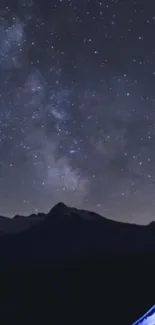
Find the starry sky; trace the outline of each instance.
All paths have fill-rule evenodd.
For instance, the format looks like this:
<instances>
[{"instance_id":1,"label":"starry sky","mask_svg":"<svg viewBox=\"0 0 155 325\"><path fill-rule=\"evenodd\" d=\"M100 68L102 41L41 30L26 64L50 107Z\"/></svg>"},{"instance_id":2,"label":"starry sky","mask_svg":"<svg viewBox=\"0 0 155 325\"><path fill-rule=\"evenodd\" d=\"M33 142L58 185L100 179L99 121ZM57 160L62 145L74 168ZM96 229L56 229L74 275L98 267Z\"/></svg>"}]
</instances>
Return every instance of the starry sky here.
<instances>
[{"instance_id":1,"label":"starry sky","mask_svg":"<svg viewBox=\"0 0 155 325\"><path fill-rule=\"evenodd\" d=\"M114 220L146 224L155 219L155 36L155 0L149 0L23 0L0 0L0 214L11 217L15 214L27 215L36 212L48 212L55 203L62 201L69 205L94 211Z\"/></svg>"}]
</instances>

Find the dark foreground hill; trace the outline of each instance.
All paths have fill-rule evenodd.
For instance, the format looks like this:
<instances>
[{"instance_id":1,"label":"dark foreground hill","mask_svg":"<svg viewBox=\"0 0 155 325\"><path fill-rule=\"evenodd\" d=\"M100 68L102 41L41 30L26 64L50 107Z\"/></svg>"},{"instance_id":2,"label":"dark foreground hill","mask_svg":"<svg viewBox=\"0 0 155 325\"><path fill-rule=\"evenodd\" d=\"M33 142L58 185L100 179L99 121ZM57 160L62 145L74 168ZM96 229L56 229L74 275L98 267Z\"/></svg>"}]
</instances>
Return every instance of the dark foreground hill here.
<instances>
[{"instance_id":1,"label":"dark foreground hill","mask_svg":"<svg viewBox=\"0 0 155 325\"><path fill-rule=\"evenodd\" d=\"M155 303L155 288L154 284L155 272L155 228L154 223L147 226L141 226L121 223L106 219L94 213L69 207L59 202L48 214L32 215L26 218L18 215L10 221L0 217L0 304L3 312L16 313L22 312L23 316L28 317L30 323L31 311L35 316L35 323L42 315L44 324L46 316L55 324L71 323L76 324L100 323L105 324L131 324L142 314Z\"/></svg>"},{"instance_id":2,"label":"dark foreground hill","mask_svg":"<svg viewBox=\"0 0 155 325\"><path fill-rule=\"evenodd\" d=\"M95 213L68 207L62 203L58 203L48 214L31 215L28 217L16 216L4 225L4 218L0 218L0 233L1 231L0 241L3 249L0 253L1 260L5 261L6 257L11 261L19 260L24 262L30 260L37 261L59 261L70 258L75 259L79 257L82 258L104 254L141 253L148 253L155 252L155 226L153 222L147 226L142 226L131 224L127 224L107 219Z\"/></svg>"}]
</instances>

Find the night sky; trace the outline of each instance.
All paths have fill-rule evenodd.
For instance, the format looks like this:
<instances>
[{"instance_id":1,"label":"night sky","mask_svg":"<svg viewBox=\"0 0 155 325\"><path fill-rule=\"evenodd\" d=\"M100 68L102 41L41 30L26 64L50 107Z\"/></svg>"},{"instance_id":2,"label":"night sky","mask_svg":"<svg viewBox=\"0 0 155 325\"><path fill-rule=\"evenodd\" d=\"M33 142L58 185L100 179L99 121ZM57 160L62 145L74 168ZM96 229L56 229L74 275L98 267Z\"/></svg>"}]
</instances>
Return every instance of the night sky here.
<instances>
[{"instance_id":1,"label":"night sky","mask_svg":"<svg viewBox=\"0 0 155 325\"><path fill-rule=\"evenodd\" d=\"M18 214L26 215L33 213L49 211L59 200L69 205L94 211L112 219L145 224L155 219L155 0L38 0L12 0L8 1L0 0L0 214L7 216Z\"/></svg>"}]
</instances>

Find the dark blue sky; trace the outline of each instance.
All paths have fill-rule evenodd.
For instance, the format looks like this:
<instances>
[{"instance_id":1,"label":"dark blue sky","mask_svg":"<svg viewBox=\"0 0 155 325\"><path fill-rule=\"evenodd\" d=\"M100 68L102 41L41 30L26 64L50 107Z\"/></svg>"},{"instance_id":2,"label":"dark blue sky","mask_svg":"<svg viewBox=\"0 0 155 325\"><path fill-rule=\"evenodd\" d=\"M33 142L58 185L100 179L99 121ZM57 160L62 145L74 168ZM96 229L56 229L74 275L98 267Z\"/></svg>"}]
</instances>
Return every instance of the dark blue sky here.
<instances>
[{"instance_id":1,"label":"dark blue sky","mask_svg":"<svg viewBox=\"0 0 155 325\"><path fill-rule=\"evenodd\" d=\"M155 4L153 0L123 0L91 0L33 1L25 0L13 1L0 2L0 190L0 214L11 216L16 213L27 214L36 211L48 211L57 201L63 201L67 204L95 211L107 217L126 222L147 223L154 219L155 197L155 73L155 43L154 39L155 23Z\"/></svg>"}]
</instances>

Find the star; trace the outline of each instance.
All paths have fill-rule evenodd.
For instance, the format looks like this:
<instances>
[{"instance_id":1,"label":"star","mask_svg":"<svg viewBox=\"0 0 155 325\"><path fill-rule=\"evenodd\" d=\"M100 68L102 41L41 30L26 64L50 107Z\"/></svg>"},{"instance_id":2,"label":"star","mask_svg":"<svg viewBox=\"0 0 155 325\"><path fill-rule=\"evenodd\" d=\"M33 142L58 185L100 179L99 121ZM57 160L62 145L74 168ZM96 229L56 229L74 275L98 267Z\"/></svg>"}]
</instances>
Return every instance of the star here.
<instances>
[{"instance_id":1,"label":"star","mask_svg":"<svg viewBox=\"0 0 155 325\"><path fill-rule=\"evenodd\" d=\"M155 52L154 37L154 17L155 5L153 1L149 7L146 1L134 2L126 1L122 7L119 0L111 2L83 0L83 6L76 0L72 1L54 0L51 3L33 0L20 2L18 9L11 4L6 7L2 1L0 8L2 14L0 20L0 144L0 185L1 189L0 206L0 214L12 217L20 211L23 215L50 210L53 205L60 201L72 206L97 212L106 217L125 222L148 223L154 218L155 172L154 138L155 132L154 101Z\"/></svg>"}]
</instances>

